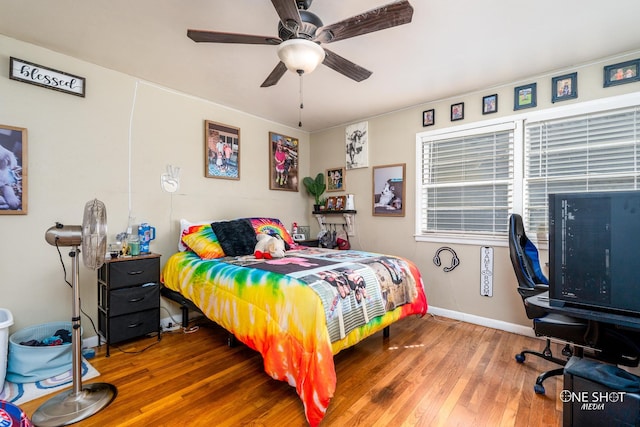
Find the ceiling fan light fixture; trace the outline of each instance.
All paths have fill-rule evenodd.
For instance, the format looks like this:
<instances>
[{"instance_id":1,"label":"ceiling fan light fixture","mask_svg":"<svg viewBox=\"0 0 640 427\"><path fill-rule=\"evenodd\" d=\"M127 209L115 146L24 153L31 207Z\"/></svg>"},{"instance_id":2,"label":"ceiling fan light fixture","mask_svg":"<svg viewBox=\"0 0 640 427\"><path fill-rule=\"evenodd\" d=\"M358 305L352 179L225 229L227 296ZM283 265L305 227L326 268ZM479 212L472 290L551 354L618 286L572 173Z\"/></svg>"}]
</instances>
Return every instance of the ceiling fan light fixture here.
<instances>
[{"instance_id":1,"label":"ceiling fan light fixture","mask_svg":"<svg viewBox=\"0 0 640 427\"><path fill-rule=\"evenodd\" d=\"M303 39L291 39L283 42L278 46L278 55L280 59L290 71L300 74L300 71L306 74L310 73L325 59L325 50L318 44L309 40Z\"/></svg>"}]
</instances>

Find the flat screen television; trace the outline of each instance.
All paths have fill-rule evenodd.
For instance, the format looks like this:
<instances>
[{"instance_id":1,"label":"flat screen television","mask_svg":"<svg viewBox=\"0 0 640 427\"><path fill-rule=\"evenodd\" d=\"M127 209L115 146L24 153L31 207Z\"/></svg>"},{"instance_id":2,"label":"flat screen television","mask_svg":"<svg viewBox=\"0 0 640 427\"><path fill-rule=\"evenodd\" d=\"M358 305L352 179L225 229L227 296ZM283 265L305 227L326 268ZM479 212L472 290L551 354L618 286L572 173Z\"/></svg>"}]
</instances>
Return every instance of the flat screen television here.
<instances>
[{"instance_id":1,"label":"flat screen television","mask_svg":"<svg viewBox=\"0 0 640 427\"><path fill-rule=\"evenodd\" d=\"M622 191L616 192L562 193L549 195L549 256L550 278L549 290L550 304L556 306L572 306L603 311L640 316L640 191Z\"/></svg>"}]
</instances>

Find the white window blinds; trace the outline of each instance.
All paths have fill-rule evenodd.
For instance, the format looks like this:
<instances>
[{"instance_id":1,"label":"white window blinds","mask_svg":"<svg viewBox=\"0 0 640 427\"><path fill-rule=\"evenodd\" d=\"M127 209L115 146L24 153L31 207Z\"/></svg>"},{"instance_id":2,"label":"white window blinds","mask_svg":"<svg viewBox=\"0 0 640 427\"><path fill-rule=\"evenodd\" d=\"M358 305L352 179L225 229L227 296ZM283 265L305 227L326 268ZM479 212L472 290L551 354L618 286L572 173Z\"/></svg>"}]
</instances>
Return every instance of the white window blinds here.
<instances>
[{"instance_id":1,"label":"white window blinds","mask_svg":"<svg viewBox=\"0 0 640 427\"><path fill-rule=\"evenodd\" d=\"M421 180L419 200L419 233L425 235L434 233L473 236L503 236L507 233L508 215L511 209L514 171L513 161L514 123L508 123L435 136L423 136L421 142Z\"/></svg>"},{"instance_id":2,"label":"white window blinds","mask_svg":"<svg viewBox=\"0 0 640 427\"><path fill-rule=\"evenodd\" d=\"M564 192L603 191L638 189L640 136L640 107L633 107L564 118L525 123L524 207L526 229L547 232L548 194Z\"/></svg>"}]
</instances>

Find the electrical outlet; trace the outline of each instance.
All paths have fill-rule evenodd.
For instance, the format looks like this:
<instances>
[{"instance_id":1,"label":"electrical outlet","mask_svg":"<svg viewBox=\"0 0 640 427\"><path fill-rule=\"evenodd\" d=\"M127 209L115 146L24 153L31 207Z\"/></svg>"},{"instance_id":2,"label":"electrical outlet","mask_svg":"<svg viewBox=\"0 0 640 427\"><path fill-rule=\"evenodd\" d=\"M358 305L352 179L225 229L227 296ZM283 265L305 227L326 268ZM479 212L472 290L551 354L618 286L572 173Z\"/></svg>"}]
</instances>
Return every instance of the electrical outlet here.
<instances>
[{"instance_id":1,"label":"electrical outlet","mask_svg":"<svg viewBox=\"0 0 640 427\"><path fill-rule=\"evenodd\" d=\"M172 320L165 319L161 319L161 327L163 331L175 331L180 329L182 325L173 322Z\"/></svg>"}]
</instances>

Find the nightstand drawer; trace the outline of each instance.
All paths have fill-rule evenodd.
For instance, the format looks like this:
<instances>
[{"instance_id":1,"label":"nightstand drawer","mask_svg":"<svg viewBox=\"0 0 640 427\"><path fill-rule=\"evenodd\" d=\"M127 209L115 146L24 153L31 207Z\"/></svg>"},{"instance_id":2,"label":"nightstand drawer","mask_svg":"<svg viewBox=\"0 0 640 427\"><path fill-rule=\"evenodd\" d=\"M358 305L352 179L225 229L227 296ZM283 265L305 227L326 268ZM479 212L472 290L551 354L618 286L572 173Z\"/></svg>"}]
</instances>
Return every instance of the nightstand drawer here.
<instances>
[{"instance_id":1,"label":"nightstand drawer","mask_svg":"<svg viewBox=\"0 0 640 427\"><path fill-rule=\"evenodd\" d=\"M137 260L130 260L126 262L113 262L108 264L109 272L109 284L111 289L115 289L124 287L152 282L159 282L159 258L144 258Z\"/></svg>"},{"instance_id":2,"label":"nightstand drawer","mask_svg":"<svg viewBox=\"0 0 640 427\"><path fill-rule=\"evenodd\" d=\"M133 338L142 336L152 332L158 332L159 328L159 308L108 318L109 343L122 341Z\"/></svg>"},{"instance_id":3,"label":"nightstand drawer","mask_svg":"<svg viewBox=\"0 0 640 427\"><path fill-rule=\"evenodd\" d=\"M158 283L151 283L153 284L115 290L110 293L110 297L109 312L110 316L116 316L124 314L156 308L159 306L160 287Z\"/></svg>"}]
</instances>

